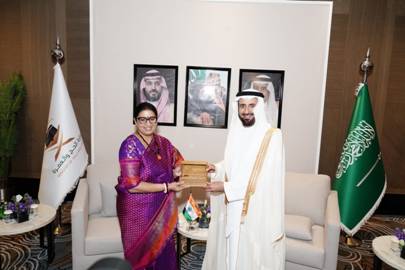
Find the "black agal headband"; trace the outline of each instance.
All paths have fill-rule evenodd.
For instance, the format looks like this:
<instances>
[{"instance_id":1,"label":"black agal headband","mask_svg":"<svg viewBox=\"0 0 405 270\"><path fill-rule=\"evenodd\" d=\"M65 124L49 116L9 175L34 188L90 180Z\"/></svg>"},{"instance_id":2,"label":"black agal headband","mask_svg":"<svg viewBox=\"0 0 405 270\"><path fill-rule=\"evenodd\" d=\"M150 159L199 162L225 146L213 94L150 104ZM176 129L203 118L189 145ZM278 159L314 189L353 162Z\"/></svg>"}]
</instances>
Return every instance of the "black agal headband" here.
<instances>
[{"instance_id":1,"label":"black agal headband","mask_svg":"<svg viewBox=\"0 0 405 270\"><path fill-rule=\"evenodd\" d=\"M236 97L250 96L254 96L264 98L264 96L261 92L255 91L241 91L237 93Z\"/></svg>"}]
</instances>

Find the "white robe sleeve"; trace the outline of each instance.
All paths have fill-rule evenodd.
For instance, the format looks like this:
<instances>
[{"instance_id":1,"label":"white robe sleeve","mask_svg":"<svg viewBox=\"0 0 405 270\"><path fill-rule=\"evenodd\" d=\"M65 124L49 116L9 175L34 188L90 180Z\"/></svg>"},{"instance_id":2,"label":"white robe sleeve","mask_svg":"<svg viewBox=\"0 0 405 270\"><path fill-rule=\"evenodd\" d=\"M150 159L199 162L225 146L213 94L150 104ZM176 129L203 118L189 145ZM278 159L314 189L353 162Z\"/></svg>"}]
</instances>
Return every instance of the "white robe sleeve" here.
<instances>
[{"instance_id":1,"label":"white robe sleeve","mask_svg":"<svg viewBox=\"0 0 405 270\"><path fill-rule=\"evenodd\" d=\"M215 164L215 172L211 174L211 181L220 181L224 182L224 192L228 202L243 200L245 196L246 189L246 185L241 185L240 183L234 182L225 182L225 168L224 161Z\"/></svg>"},{"instance_id":2,"label":"white robe sleeve","mask_svg":"<svg viewBox=\"0 0 405 270\"><path fill-rule=\"evenodd\" d=\"M226 210L224 194L222 193L211 193L210 199L211 215L211 219L210 223L205 255L203 261L202 270L221 270L226 269L225 261L226 251L225 225L226 223ZM215 164L215 173L211 173L211 181L224 181L225 177L225 170L223 164L225 163L222 162Z\"/></svg>"},{"instance_id":3,"label":"white robe sleeve","mask_svg":"<svg viewBox=\"0 0 405 270\"><path fill-rule=\"evenodd\" d=\"M246 191L246 185L241 185L240 183L230 182L225 182L224 185L224 190L226 197L229 202L232 202L242 200L244 199Z\"/></svg>"}]
</instances>

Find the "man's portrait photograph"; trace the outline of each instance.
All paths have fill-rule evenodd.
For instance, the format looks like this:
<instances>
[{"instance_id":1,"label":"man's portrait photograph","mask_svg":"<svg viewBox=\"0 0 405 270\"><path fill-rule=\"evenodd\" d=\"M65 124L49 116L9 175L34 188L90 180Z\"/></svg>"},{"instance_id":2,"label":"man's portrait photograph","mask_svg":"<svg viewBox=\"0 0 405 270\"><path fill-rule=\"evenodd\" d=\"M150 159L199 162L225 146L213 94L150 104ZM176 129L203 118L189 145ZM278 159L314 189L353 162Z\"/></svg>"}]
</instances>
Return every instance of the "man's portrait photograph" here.
<instances>
[{"instance_id":1,"label":"man's portrait photograph","mask_svg":"<svg viewBox=\"0 0 405 270\"><path fill-rule=\"evenodd\" d=\"M259 91L263 93L264 97L266 116L269 123L275 128L281 128L281 120L282 104L283 96L284 74L284 70L265 70L245 69L241 69L239 77L239 92L248 89L254 89Z\"/></svg>"},{"instance_id":2,"label":"man's portrait photograph","mask_svg":"<svg viewBox=\"0 0 405 270\"><path fill-rule=\"evenodd\" d=\"M134 91L134 109L138 103L146 102L151 103L156 107L158 114L158 124L161 125L176 126L177 89L178 66L158 65L150 65L134 64L134 83L133 87Z\"/></svg>"},{"instance_id":3,"label":"man's portrait photograph","mask_svg":"<svg viewBox=\"0 0 405 270\"><path fill-rule=\"evenodd\" d=\"M230 68L218 68L196 67L188 66L186 73L186 84L187 82L186 90L185 109L184 126L190 126L216 128L227 128L227 122L229 97L229 90L231 70Z\"/></svg>"}]
</instances>

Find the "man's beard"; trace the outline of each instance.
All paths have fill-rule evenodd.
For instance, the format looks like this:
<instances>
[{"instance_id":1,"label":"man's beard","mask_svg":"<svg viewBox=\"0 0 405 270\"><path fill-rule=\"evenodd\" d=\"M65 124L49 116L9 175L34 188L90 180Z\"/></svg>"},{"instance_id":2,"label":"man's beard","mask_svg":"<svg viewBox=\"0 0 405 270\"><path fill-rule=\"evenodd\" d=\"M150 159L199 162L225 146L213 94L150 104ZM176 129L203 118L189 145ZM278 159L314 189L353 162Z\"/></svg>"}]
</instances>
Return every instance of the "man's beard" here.
<instances>
[{"instance_id":1,"label":"man's beard","mask_svg":"<svg viewBox=\"0 0 405 270\"><path fill-rule=\"evenodd\" d=\"M152 91L153 95L150 95L150 93L146 91L145 87L143 90L145 96L148 102L149 101L154 102L159 100L161 96L162 92L157 91L159 90L154 89L150 91L151 93Z\"/></svg>"},{"instance_id":2,"label":"man's beard","mask_svg":"<svg viewBox=\"0 0 405 270\"><path fill-rule=\"evenodd\" d=\"M250 127L254 125L255 123L255 117L251 118L250 120L242 118L239 114L239 118L241 121L243 126L246 127Z\"/></svg>"}]
</instances>

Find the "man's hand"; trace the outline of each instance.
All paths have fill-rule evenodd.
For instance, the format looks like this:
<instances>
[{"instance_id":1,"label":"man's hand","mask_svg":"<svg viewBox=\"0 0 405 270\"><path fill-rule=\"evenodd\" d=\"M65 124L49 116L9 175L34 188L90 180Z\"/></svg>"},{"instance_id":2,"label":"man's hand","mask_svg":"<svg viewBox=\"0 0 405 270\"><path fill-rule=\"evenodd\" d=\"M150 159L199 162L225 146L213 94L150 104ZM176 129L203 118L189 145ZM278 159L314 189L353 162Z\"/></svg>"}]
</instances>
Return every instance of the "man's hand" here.
<instances>
[{"instance_id":1,"label":"man's hand","mask_svg":"<svg viewBox=\"0 0 405 270\"><path fill-rule=\"evenodd\" d=\"M215 172L216 168L215 170L215 165L210 163L208 163L206 169L206 170L208 173L212 173Z\"/></svg>"},{"instance_id":2,"label":"man's hand","mask_svg":"<svg viewBox=\"0 0 405 270\"><path fill-rule=\"evenodd\" d=\"M174 168L173 171L173 175L175 178L181 176L181 166L178 166Z\"/></svg>"},{"instance_id":3,"label":"man's hand","mask_svg":"<svg viewBox=\"0 0 405 270\"><path fill-rule=\"evenodd\" d=\"M218 182L211 182L207 183L206 190L206 191L211 192L224 192L224 182L220 181L216 181Z\"/></svg>"}]
</instances>

